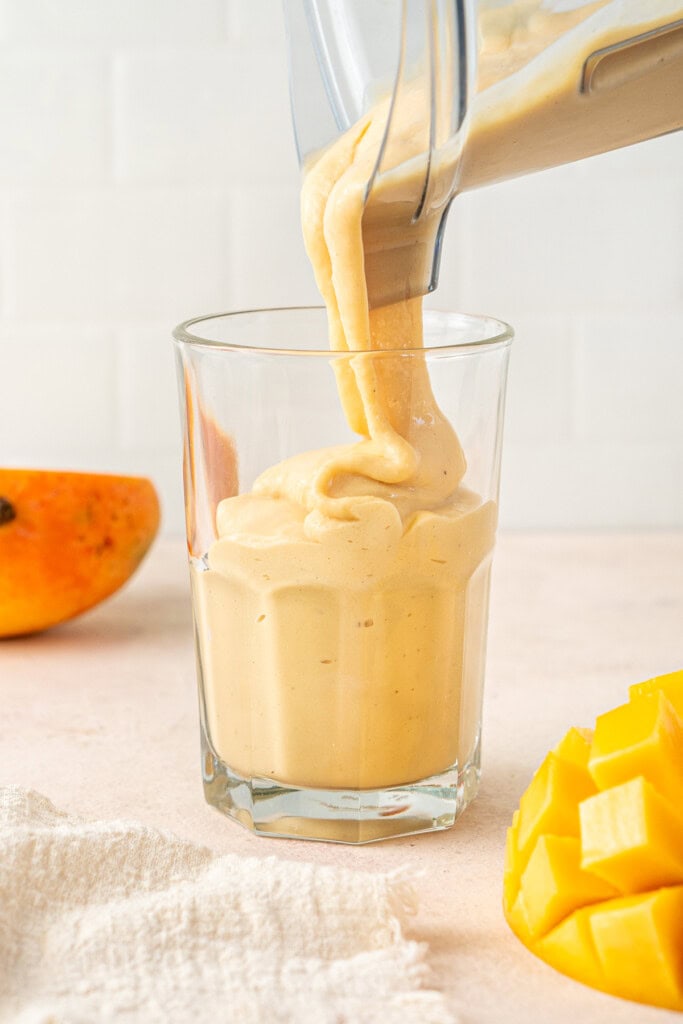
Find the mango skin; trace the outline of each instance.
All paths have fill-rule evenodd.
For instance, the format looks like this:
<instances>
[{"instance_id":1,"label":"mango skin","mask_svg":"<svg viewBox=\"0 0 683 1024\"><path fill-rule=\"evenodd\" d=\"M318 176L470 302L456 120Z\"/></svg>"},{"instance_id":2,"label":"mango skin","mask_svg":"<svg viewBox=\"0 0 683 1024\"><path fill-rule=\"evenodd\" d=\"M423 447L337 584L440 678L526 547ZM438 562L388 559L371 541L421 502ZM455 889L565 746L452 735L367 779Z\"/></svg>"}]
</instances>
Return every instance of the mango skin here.
<instances>
[{"instance_id":1,"label":"mango skin","mask_svg":"<svg viewBox=\"0 0 683 1024\"><path fill-rule=\"evenodd\" d=\"M628 705L600 717L596 735L571 729L544 761L527 791L535 794L533 800L523 797L507 835L502 906L509 926L530 951L557 970L589 986L626 999L683 1012L683 806L679 799L672 805L669 793L679 791L683 671L631 687L630 702L641 707L628 711ZM607 800L619 810L619 828L609 828L604 856L599 849L600 830L594 826L592 809ZM591 796L579 784L561 785L569 766L591 774L599 792ZM557 765L551 776L547 771L549 759ZM581 826L577 835L574 816L578 814ZM535 819L524 822L525 812ZM552 802L564 805L553 811Z\"/></svg>"},{"instance_id":2,"label":"mango skin","mask_svg":"<svg viewBox=\"0 0 683 1024\"><path fill-rule=\"evenodd\" d=\"M158 529L160 518L159 502L153 484L146 478L47 470L0 469L0 638L24 635L41 631L75 617L114 593L128 580L150 548Z\"/></svg>"}]
</instances>

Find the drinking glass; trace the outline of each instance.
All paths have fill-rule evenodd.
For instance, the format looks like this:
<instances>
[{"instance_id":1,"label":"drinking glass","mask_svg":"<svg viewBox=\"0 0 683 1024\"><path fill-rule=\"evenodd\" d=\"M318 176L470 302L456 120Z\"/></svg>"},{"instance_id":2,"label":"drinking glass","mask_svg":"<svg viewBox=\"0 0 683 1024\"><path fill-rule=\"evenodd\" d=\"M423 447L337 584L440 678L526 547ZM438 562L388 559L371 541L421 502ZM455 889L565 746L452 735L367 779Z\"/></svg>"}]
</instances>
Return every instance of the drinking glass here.
<instances>
[{"instance_id":1,"label":"drinking glass","mask_svg":"<svg viewBox=\"0 0 683 1024\"><path fill-rule=\"evenodd\" d=\"M511 328L490 317L431 311L424 313L424 348L356 353L329 351L325 311L320 308L261 309L188 319L174 331L184 441L184 489L197 656L204 792L208 802L255 833L355 843L449 827L476 795L480 775L481 722L491 561L496 527L504 400ZM399 380L404 413L421 394L426 379L439 409L454 428L467 461L464 476L445 504L419 506L400 516L388 485L371 505L369 521L327 520L258 483L261 473L297 455L316 463L318 450L358 442L345 417L338 387L365 366L385 380ZM412 419L429 432L421 407L412 408Z\"/></svg>"}]
</instances>

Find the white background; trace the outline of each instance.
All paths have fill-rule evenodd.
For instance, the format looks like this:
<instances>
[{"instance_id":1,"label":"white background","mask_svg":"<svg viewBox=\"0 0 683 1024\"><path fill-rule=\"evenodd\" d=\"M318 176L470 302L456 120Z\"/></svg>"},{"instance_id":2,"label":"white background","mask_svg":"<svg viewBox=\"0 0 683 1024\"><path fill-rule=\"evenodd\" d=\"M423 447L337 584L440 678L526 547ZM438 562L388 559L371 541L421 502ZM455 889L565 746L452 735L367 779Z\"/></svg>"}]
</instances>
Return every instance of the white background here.
<instances>
[{"instance_id":1,"label":"white background","mask_svg":"<svg viewBox=\"0 0 683 1024\"><path fill-rule=\"evenodd\" d=\"M135 472L152 476L161 493L167 534L182 532L181 463L170 328L191 314L249 306L317 302L298 224L298 171L290 124L282 17L278 0L0 0L0 463ZM630 149L458 198L451 215L439 290L432 305L494 314L512 322L517 332L510 379L501 517L507 527L682 527L683 521L683 132Z\"/></svg>"}]
</instances>

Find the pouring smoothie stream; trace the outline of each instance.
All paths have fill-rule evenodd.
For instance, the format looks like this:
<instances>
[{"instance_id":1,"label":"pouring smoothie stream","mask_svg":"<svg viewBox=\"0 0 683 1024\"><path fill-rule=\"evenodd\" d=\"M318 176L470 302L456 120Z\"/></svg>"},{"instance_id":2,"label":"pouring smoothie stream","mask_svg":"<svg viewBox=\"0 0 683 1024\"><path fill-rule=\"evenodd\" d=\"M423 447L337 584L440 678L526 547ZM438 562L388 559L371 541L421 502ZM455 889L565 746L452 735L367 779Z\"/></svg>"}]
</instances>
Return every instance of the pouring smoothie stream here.
<instances>
[{"instance_id":1,"label":"pouring smoothie stream","mask_svg":"<svg viewBox=\"0 0 683 1024\"><path fill-rule=\"evenodd\" d=\"M434 399L425 362L419 357L406 360L395 350L418 351L422 345L422 301L418 297L370 311L364 279L361 224L364 192L385 123L379 113L356 127L330 148L306 174L302 191L302 221L307 248L328 312L331 348L360 353L337 373L339 394L349 426L363 439L347 446L302 453L264 472L251 492L222 501L217 514L218 539L208 554L209 571L195 573L195 592L205 630L204 655L207 719L216 753L245 776L255 775L292 785L326 788L397 786L434 775L471 755L477 740L477 713L463 731L452 726L460 720L463 638L466 614L484 623L489 573L471 579L492 552L497 509L461 485L467 464L459 440ZM280 643L287 637L287 658L269 671L254 647ZM254 735L250 723L256 694L263 707L279 707L277 718ZM364 648L379 644L386 653L380 679ZM241 680L228 698L223 690L228 667ZM315 635L300 627L307 621L316 623ZM293 694L284 707L278 696L282 692ZM235 652L234 636L240 636L241 652ZM391 350L385 358L366 353ZM412 136L406 131L406 153Z\"/></svg>"},{"instance_id":2,"label":"pouring smoothie stream","mask_svg":"<svg viewBox=\"0 0 683 1024\"><path fill-rule=\"evenodd\" d=\"M522 54L543 50L541 62L508 73L514 44L491 49L481 77L488 87L472 102L473 68L463 56L457 86L448 102L436 82L445 66L432 5L412 4L427 11L425 43L430 52L430 76L414 70L404 4L399 66L392 91L370 104L323 149L306 157L301 202L303 235L327 313L330 350L345 357L331 360L345 422L358 441L299 452L263 470L248 493L225 495L215 513L216 538L203 558L192 560L192 573L206 750L205 785L212 787L218 771L230 777L220 798L206 797L253 828L252 799L295 790L322 792L320 817L335 819L333 790L352 802L351 814L394 814L381 803L393 789L409 793L398 812L410 815L410 786L432 781L434 791L453 791L454 812L405 822L404 832L449 826L476 789L490 567L497 519L497 496L467 486L469 454L434 396L423 338L422 295L436 283L441 235L449 203L457 190L571 158L570 133L577 156L604 148L605 126L619 106L613 94L598 99L594 127L578 131L581 111L568 82L567 65L585 66L596 44L608 59L623 35L605 15L615 5L599 1L555 20L541 18L540 3L517 3L535 33L511 32ZM675 34L674 57L657 62L654 92L668 98L681 73ZM651 120L655 132L683 115L668 101ZM639 104L631 131L612 135L614 146L641 135L645 102ZM291 819L264 828L278 834L315 834ZM659 27L641 18L629 38L659 39ZM559 73L544 45L554 37L565 60ZM465 25L453 22L455 6L450 9L451 42L465 39ZM620 84L631 97L631 77L622 64ZM379 837L375 833L354 834L350 842ZM567 144L553 150L552 137L564 137ZM345 6L312 5L338 13ZM324 838L350 838L331 829Z\"/></svg>"}]
</instances>

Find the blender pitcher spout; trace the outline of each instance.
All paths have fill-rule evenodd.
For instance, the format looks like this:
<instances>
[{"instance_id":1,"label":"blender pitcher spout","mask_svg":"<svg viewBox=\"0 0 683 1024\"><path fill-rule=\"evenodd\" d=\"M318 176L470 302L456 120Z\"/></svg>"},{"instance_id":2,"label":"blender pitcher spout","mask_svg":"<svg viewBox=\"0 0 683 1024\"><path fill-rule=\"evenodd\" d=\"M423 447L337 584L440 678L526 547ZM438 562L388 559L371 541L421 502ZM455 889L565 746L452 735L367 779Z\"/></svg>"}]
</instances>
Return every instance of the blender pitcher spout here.
<instances>
[{"instance_id":1,"label":"blender pitcher spout","mask_svg":"<svg viewBox=\"0 0 683 1024\"><path fill-rule=\"evenodd\" d=\"M472 6L465 0L395 0L389 3L372 0L285 0L290 66L290 87L295 134L300 161L306 171L331 142L365 119L378 142L365 185L362 224L365 275L370 309L431 292L437 285L441 237L450 203L458 188L461 159L468 129L470 102L475 77Z\"/></svg>"}]
</instances>

